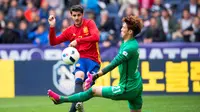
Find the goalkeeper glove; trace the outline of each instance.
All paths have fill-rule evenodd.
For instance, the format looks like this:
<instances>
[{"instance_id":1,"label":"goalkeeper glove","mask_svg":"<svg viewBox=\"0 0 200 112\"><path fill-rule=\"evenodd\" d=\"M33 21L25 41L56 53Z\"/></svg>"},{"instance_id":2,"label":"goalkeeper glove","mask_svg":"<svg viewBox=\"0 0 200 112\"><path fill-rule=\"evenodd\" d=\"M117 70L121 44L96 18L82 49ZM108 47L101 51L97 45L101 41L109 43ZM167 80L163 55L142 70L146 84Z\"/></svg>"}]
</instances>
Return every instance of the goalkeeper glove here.
<instances>
[{"instance_id":1,"label":"goalkeeper glove","mask_svg":"<svg viewBox=\"0 0 200 112\"><path fill-rule=\"evenodd\" d=\"M91 86L95 84L95 80L99 77L98 74L99 73L96 73L92 74L88 72L88 77L85 82L84 89L85 90L89 89Z\"/></svg>"}]
</instances>

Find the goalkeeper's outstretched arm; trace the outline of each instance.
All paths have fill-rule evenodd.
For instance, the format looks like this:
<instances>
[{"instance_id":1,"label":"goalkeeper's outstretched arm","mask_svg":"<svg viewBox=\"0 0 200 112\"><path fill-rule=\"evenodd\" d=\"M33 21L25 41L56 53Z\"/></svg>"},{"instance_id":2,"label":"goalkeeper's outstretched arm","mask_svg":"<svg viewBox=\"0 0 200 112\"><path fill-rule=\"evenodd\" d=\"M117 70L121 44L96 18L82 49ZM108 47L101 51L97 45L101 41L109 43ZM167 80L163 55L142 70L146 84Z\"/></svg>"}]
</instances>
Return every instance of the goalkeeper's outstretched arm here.
<instances>
[{"instance_id":1,"label":"goalkeeper's outstretched arm","mask_svg":"<svg viewBox=\"0 0 200 112\"><path fill-rule=\"evenodd\" d=\"M128 60L128 58L122 54L118 54L111 62L110 64L98 72L93 75L93 81L94 81L98 78L104 75L110 71L112 71L114 68L123 63L123 62Z\"/></svg>"}]
</instances>

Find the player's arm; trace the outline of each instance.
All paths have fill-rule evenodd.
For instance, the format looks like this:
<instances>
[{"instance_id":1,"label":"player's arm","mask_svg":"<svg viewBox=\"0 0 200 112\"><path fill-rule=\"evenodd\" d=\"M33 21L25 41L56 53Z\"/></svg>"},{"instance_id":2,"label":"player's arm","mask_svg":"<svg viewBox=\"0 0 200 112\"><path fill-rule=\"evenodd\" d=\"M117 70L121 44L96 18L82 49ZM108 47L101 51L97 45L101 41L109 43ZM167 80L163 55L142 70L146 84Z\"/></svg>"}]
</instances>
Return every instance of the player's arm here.
<instances>
[{"instance_id":1,"label":"player's arm","mask_svg":"<svg viewBox=\"0 0 200 112\"><path fill-rule=\"evenodd\" d=\"M76 40L78 45L79 44L90 42L98 42L99 41L99 37L100 35L97 27L94 21L92 19L91 22L90 20L88 24L87 24L89 32L90 32L90 36L89 36L82 38L77 38Z\"/></svg>"},{"instance_id":2,"label":"player's arm","mask_svg":"<svg viewBox=\"0 0 200 112\"><path fill-rule=\"evenodd\" d=\"M56 37L55 27L56 21L55 17L52 15L50 15L48 20L50 25L49 33L49 37L50 45L55 46L53 45L57 45L63 42L67 41L72 40L72 37L70 35L70 29L68 28L58 36Z\"/></svg>"},{"instance_id":3,"label":"player's arm","mask_svg":"<svg viewBox=\"0 0 200 112\"><path fill-rule=\"evenodd\" d=\"M126 49L121 53L120 53L112 60L110 64L98 72L93 74L88 73L88 77L85 82L84 89L85 90L89 89L91 86L95 84L95 80L100 77L112 70L116 67L124 62L130 60L128 59L132 58L133 55L135 50L131 49Z\"/></svg>"},{"instance_id":4,"label":"player's arm","mask_svg":"<svg viewBox=\"0 0 200 112\"><path fill-rule=\"evenodd\" d=\"M95 76L94 74L94 78L93 76L94 80L95 80L99 77L107 73L112 70L116 67L124 62L130 60L128 59L132 58L136 50L132 49L128 48L130 49L124 49L123 52L118 54L111 62L111 63L104 68L98 72L97 72Z\"/></svg>"}]
</instances>

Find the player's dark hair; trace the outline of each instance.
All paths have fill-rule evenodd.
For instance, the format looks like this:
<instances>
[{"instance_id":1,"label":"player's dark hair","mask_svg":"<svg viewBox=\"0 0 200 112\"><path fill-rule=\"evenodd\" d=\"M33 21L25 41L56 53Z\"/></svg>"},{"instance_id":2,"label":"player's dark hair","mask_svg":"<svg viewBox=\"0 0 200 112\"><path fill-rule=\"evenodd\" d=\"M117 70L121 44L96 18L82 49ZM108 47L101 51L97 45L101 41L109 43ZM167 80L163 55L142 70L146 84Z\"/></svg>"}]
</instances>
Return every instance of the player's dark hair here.
<instances>
[{"instance_id":1,"label":"player's dark hair","mask_svg":"<svg viewBox=\"0 0 200 112\"><path fill-rule=\"evenodd\" d=\"M82 5L73 5L70 9L70 11L71 15L73 11L76 12L81 12L83 15L84 9Z\"/></svg>"},{"instance_id":2,"label":"player's dark hair","mask_svg":"<svg viewBox=\"0 0 200 112\"><path fill-rule=\"evenodd\" d=\"M131 15L126 17L125 17L121 20L127 24L128 30L132 30L133 32L133 36L135 36L139 33L140 33L143 26L142 18L141 20L140 18L136 16Z\"/></svg>"}]
</instances>

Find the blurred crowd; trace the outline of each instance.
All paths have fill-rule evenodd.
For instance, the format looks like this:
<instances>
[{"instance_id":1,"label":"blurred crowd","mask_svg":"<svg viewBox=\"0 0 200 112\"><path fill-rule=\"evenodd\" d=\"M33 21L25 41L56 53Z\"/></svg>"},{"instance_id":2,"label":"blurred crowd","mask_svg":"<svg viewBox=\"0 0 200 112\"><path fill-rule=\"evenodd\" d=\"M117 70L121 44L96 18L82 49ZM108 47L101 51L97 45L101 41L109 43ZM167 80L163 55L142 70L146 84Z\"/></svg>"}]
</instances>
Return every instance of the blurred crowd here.
<instances>
[{"instance_id":1,"label":"blurred crowd","mask_svg":"<svg viewBox=\"0 0 200 112\"><path fill-rule=\"evenodd\" d=\"M89 18L94 20L100 32L100 39L101 47L107 48L110 47L115 46L120 44L120 29L122 24L121 19L125 16L129 15L133 15L141 17L144 23L144 27L141 32L141 33L136 36L136 39L141 43L164 42L200 42L200 0L0 0L0 44L18 43L16 44L32 43L35 45L48 45L48 32L49 28L48 23L48 17L51 13L56 16L56 31L58 35L73 23L70 14L69 9L71 5L77 4L81 4L85 7L85 12L84 17ZM60 46L66 46L69 42L64 43Z\"/></svg>"}]
</instances>

